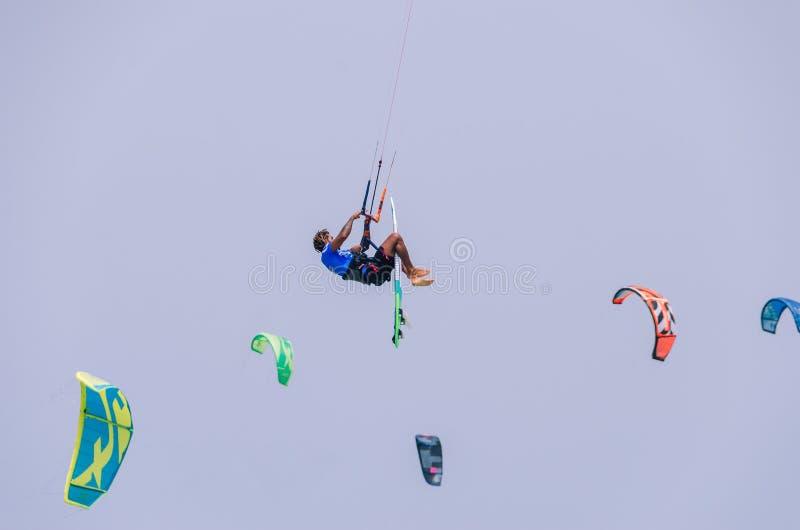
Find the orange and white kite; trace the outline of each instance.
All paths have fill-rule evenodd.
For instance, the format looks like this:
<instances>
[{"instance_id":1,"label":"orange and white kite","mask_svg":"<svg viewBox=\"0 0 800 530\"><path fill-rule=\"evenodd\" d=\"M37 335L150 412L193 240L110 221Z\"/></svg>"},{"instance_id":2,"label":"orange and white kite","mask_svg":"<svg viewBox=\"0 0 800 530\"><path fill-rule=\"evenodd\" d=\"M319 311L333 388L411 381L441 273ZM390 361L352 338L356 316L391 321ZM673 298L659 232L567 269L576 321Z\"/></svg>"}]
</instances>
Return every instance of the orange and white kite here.
<instances>
[{"instance_id":1,"label":"orange and white kite","mask_svg":"<svg viewBox=\"0 0 800 530\"><path fill-rule=\"evenodd\" d=\"M675 330L675 318L670 308L668 300L655 291L641 286L629 286L618 290L612 300L614 304L620 304L633 293L637 294L644 301L651 313L655 325L656 339L652 355L655 360L664 361L669 354L676 337Z\"/></svg>"}]
</instances>

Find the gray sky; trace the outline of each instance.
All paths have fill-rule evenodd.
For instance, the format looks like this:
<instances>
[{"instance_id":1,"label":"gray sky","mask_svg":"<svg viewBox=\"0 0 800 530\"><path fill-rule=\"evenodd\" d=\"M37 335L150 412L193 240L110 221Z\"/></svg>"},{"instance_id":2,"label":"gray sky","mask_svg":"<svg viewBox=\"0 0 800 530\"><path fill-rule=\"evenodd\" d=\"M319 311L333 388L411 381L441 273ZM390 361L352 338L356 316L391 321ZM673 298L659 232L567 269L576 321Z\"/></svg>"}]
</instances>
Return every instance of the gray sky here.
<instances>
[{"instance_id":1,"label":"gray sky","mask_svg":"<svg viewBox=\"0 0 800 530\"><path fill-rule=\"evenodd\" d=\"M798 423L795 419L800 338L787 320L773 337L759 330L759 309L770 296L800 297L794 223L800 136L798 3L780 1L416 2L387 150L399 150L391 183L402 231L418 263L439 268L437 289L407 292L405 304L413 325L399 351L391 346L390 290L342 293L320 271L310 238L321 225L335 230L359 207L375 143L382 137L407 3L366 1L282 3L231 0L223 2L3 2L0 6L0 237L3 244L1 341L6 378L0 390L1 519L5 528L218 528L703 529L797 528ZM88 512L63 504L63 485L74 441L79 401L78 369L118 384L130 400L136 434L112 490ZM652 322L640 300L611 305L616 288L644 284L672 300L679 338L666 364L651 361ZM263 330L289 337L295 345L295 371L289 388L278 386L273 363L249 351L250 337ZM426 431L442 437L445 475L441 489L424 485L412 436ZM471 278L486 266L526 279L501 294ZM268 283L275 270L288 279L284 288ZM373 231L382 240L390 225L382 221Z\"/></svg>"}]
</instances>

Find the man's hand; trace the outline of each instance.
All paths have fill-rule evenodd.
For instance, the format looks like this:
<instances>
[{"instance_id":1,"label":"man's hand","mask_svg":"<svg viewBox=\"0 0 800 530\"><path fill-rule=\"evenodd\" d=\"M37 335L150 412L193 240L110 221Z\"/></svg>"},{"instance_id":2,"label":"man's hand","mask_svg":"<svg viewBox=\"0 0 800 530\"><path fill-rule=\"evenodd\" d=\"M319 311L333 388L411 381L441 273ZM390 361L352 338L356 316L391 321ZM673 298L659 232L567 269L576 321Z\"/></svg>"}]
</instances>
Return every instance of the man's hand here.
<instances>
[{"instance_id":1,"label":"man's hand","mask_svg":"<svg viewBox=\"0 0 800 530\"><path fill-rule=\"evenodd\" d=\"M347 222L340 232L334 239L330 244L330 249L334 251L339 250L347 238L350 234L352 227L353 222L361 216L361 211L359 210L349 217Z\"/></svg>"}]
</instances>

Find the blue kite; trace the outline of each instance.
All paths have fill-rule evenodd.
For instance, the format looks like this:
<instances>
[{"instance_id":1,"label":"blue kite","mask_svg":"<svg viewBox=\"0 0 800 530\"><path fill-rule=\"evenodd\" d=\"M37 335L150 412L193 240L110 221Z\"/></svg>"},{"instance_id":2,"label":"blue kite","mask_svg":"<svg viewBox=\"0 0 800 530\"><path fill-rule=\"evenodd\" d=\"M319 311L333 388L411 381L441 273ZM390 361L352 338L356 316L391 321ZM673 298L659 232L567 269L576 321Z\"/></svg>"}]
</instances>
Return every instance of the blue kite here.
<instances>
[{"instance_id":1,"label":"blue kite","mask_svg":"<svg viewBox=\"0 0 800 530\"><path fill-rule=\"evenodd\" d=\"M761 318L762 329L766 332L775 334L779 319L784 310L788 308L793 317L798 330L800 333L800 303L791 299L783 298L773 298L768 301L762 309Z\"/></svg>"}]
</instances>

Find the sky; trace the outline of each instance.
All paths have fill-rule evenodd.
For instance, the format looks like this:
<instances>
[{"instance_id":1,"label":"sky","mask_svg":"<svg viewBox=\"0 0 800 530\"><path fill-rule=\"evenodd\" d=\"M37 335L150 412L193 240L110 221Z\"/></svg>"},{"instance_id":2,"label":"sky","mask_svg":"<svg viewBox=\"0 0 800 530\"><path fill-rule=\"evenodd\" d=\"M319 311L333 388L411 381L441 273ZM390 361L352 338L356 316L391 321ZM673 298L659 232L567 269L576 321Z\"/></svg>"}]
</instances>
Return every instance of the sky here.
<instances>
[{"instance_id":1,"label":"sky","mask_svg":"<svg viewBox=\"0 0 800 530\"><path fill-rule=\"evenodd\" d=\"M360 205L377 141L383 139L408 5L405 1L283 2L181 0L132 2L0 2L0 293L0 341L5 377L0 389L1 524L14 529L264 528L303 529L708 529L797 528L798 422L795 418L800 337L787 318L774 336L760 331L759 309L771 297L800 298L793 205L800 192L800 72L797 67L799 5L788 1L659 1L469 2L415 1L384 157L397 152L389 193L396 201L398 224L416 264L434 269L434 288L405 288L404 305L411 324L399 349L391 346L392 290L346 284L323 269L310 243L318 227L337 231ZM111 490L88 511L64 504L63 489L75 438L81 392L74 373L84 370L120 386L131 404L135 435ZM670 298L678 337L666 363L652 361L653 321L640 300L611 305L617 288L643 284ZM295 348L295 370L288 388L277 384L274 362L249 350L250 339L261 330L290 338ZM413 440L416 433L437 434L444 446L444 485L434 489L423 482ZM380 241L392 230L385 217L372 231Z\"/></svg>"}]
</instances>

